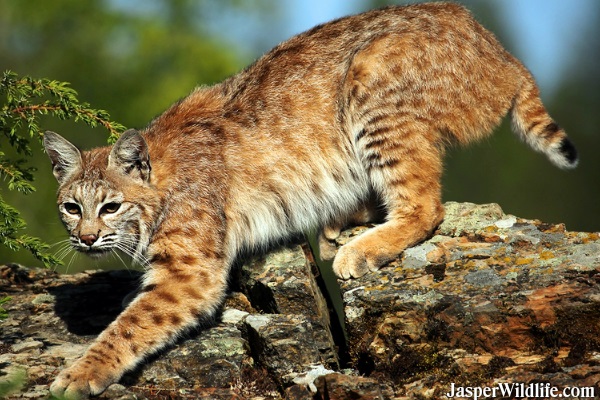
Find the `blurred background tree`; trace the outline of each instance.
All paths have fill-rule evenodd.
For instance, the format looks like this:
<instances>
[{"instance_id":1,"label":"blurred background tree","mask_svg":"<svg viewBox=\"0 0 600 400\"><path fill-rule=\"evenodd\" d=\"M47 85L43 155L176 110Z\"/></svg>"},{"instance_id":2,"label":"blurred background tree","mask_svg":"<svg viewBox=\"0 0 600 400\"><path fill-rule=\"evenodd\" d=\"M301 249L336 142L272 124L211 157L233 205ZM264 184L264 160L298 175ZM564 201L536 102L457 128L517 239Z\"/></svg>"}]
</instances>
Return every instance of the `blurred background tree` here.
<instances>
[{"instance_id":1,"label":"blurred background tree","mask_svg":"<svg viewBox=\"0 0 600 400\"><path fill-rule=\"evenodd\" d=\"M112 118L128 127L142 127L176 100L186 95L197 85L217 82L238 71L262 53L293 34L298 21L317 12L319 7L333 8L328 19L388 4L389 1L354 0L350 1L252 0L199 1L191 0L90 0L83 2L76 0L30 0L26 2L8 1L0 2L0 72L9 69L19 74L70 82L81 100L108 111ZM543 92L543 98L552 115L568 132L581 152L582 163L576 171L564 172L552 167L542 156L532 153L511 134L506 123L491 139L466 149L452 149L449 153L444 181L444 200L499 203L505 211L522 217L537 218L550 222L565 222L570 230L600 231L597 173L600 160L594 153L600 139L595 133L598 120L599 73L600 2L591 2L596 21L587 32L581 31L581 42L571 56L561 80L552 93ZM29 233L54 244L66 236L57 216L55 204L56 184L46 157L37 146L33 151L37 192L27 197L6 191L0 181L0 190L8 202L16 204L29 224ZM501 5L491 0L463 0L484 25L496 33L510 51L522 58L508 25ZM100 130L93 130L66 122L50 119L42 123L44 129L56 130L82 148L106 144L106 135ZM0 247L0 263L19 262L29 265L40 265L27 254L14 254ZM82 255L68 271L97 267ZM548 30L563 21L548 21Z\"/></svg>"}]
</instances>

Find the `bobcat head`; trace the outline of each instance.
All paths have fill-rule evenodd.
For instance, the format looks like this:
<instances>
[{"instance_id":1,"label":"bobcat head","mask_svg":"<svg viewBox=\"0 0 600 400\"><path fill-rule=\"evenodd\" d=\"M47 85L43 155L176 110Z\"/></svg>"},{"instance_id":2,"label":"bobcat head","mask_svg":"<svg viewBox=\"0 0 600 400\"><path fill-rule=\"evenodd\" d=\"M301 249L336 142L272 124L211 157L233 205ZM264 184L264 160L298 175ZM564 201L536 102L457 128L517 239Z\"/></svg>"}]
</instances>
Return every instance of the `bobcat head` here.
<instances>
[{"instance_id":1,"label":"bobcat head","mask_svg":"<svg viewBox=\"0 0 600 400\"><path fill-rule=\"evenodd\" d=\"M44 133L44 146L52 164L54 174L59 184L57 200L60 217L70 235L71 245L77 250L94 257L119 249L137 261L143 262L145 250L149 242L151 229L154 225L154 212L156 208L152 200L153 187L150 182L151 168L147 144L141 135L135 129L124 132L112 149L105 147L83 152L58 134L51 132Z\"/></svg>"}]
</instances>

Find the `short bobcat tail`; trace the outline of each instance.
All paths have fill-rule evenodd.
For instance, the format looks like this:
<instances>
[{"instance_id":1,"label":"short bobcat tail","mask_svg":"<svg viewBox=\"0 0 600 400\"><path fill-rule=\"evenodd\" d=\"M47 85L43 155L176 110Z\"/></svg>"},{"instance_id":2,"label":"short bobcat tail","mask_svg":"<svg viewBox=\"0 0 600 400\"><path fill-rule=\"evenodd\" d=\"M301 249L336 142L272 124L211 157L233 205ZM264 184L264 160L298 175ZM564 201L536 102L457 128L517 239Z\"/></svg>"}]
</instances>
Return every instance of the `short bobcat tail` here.
<instances>
[{"instance_id":1,"label":"short bobcat tail","mask_svg":"<svg viewBox=\"0 0 600 400\"><path fill-rule=\"evenodd\" d=\"M578 163L578 156L576 148L569 139L564 131L548 114L541 101L538 89L532 78L525 80L520 90L515 97L512 109L512 118L514 130L518 133L521 138L535 150L545 154L551 162L560 168L569 169L576 167Z\"/></svg>"}]
</instances>

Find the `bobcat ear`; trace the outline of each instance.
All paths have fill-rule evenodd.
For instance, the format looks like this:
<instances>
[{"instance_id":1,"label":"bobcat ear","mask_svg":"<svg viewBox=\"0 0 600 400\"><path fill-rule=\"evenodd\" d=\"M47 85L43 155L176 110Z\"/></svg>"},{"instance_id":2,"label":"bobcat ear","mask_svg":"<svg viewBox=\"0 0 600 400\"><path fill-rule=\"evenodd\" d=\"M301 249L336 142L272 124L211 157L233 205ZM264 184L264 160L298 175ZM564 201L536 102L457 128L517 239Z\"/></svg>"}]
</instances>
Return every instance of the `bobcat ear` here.
<instances>
[{"instance_id":1,"label":"bobcat ear","mask_svg":"<svg viewBox=\"0 0 600 400\"><path fill-rule=\"evenodd\" d=\"M43 143L45 150L51 161L53 169L53 173L59 183L60 184L64 183L68 177L82 169L83 162L82 161L81 154L78 148L58 134L50 131L46 131L43 136Z\"/></svg>"},{"instance_id":2,"label":"bobcat ear","mask_svg":"<svg viewBox=\"0 0 600 400\"><path fill-rule=\"evenodd\" d=\"M123 133L114 145L109 156L108 163L108 168L116 170L123 174L138 177L144 181L149 181L151 168L148 148L145 140L137 130L133 129L129 129Z\"/></svg>"}]
</instances>

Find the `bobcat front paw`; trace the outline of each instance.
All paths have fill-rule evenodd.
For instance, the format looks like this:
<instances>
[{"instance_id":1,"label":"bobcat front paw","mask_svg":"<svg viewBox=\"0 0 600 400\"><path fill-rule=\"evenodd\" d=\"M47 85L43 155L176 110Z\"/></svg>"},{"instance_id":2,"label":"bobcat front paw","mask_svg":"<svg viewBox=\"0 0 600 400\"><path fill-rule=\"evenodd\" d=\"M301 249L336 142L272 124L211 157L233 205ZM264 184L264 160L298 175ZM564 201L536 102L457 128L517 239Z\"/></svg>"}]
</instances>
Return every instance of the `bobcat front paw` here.
<instances>
[{"instance_id":1,"label":"bobcat front paw","mask_svg":"<svg viewBox=\"0 0 600 400\"><path fill-rule=\"evenodd\" d=\"M396 256L396 252L391 252L384 247L380 246L372 241L368 236L362 236L346 244L339 249L333 263L333 271L341 279L357 278L361 277L370 271L375 272L392 260Z\"/></svg>"},{"instance_id":2,"label":"bobcat front paw","mask_svg":"<svg viewBox=\"0 0 600 400\"><path fill-rule=\"evenodd\" d=\"M333 263L333 271L340 279L358 278L370 271L374 271L378 270L381 264L376 261L373 257L369 257L360 247L352 246L352 242L341 247L338 251Z\"/></svg>"},{"instance_id":3,"label":"bobcat front paw","mask_svg":"<svg viewBox=\"0 0 600 400\"><path fill-rule=\"evenodd\" d=\"M50 392L55 396L66 399L86 399L91 395L95 395L104 391L110 384L114 383L118 380L118 376L108 371L107 366L83 358L77 361L70 367L61 372L50 387Z\"/></svg>"}]
</instances>

